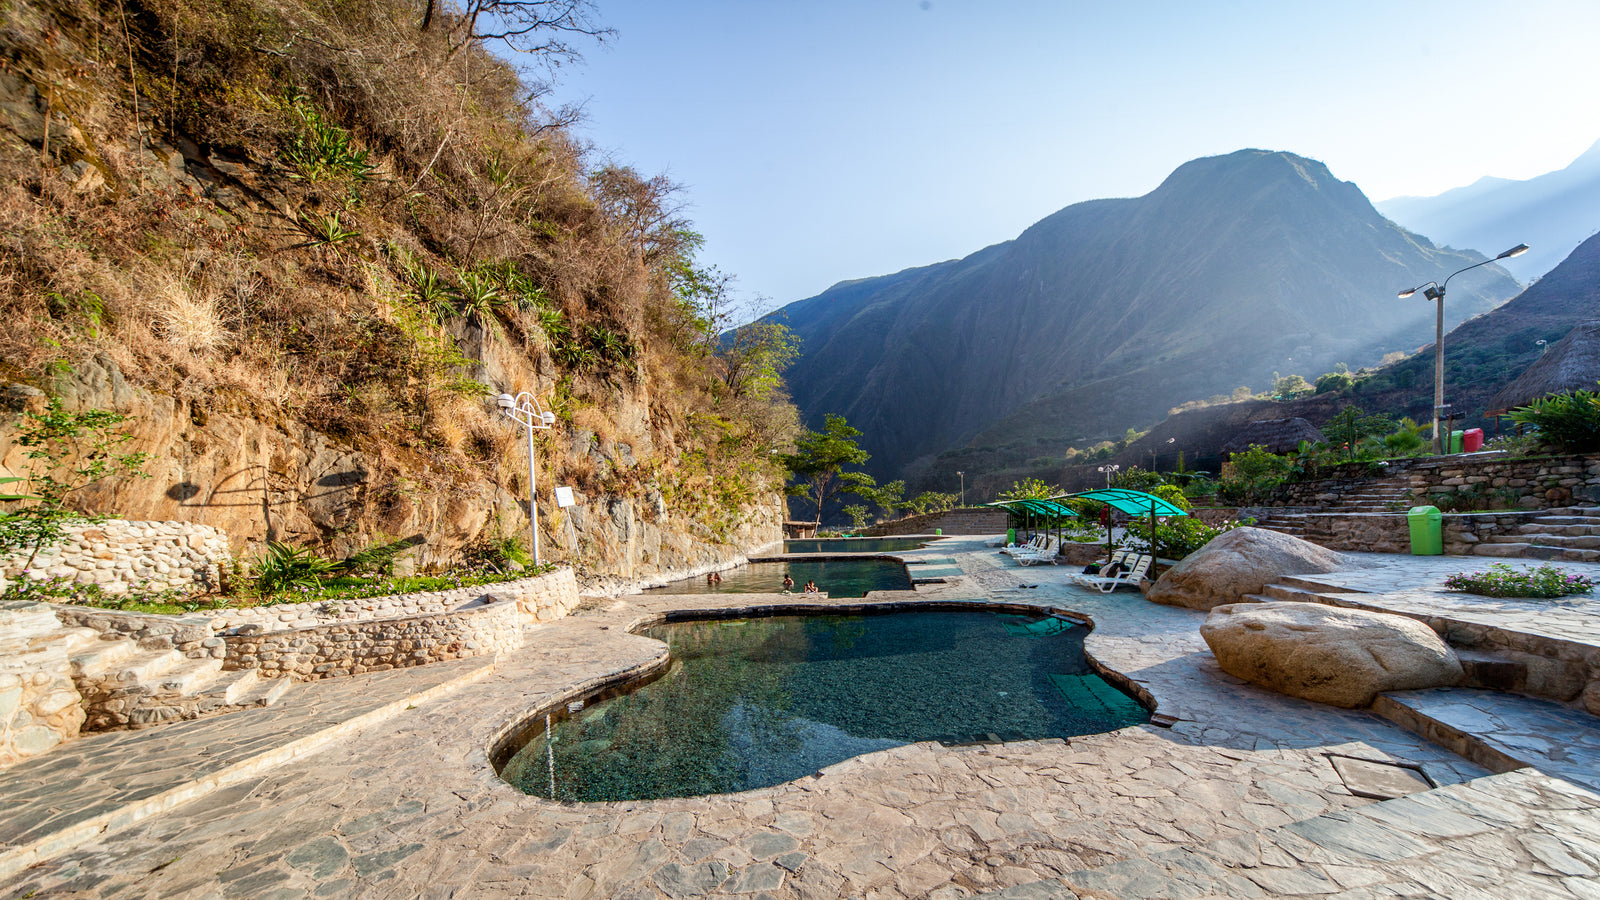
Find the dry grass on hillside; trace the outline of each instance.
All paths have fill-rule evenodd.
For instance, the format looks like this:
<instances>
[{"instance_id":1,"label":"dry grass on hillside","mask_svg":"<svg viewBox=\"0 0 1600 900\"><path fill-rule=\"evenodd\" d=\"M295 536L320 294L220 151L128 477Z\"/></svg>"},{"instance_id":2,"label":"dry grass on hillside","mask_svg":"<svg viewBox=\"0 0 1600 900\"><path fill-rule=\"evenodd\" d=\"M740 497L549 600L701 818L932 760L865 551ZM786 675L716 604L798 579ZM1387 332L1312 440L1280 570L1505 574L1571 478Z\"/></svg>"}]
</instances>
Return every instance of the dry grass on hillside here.
<instances>
[{"instance_id":1,"label":"dry grass on hillside","mask_svg":"<svg viewBox=\"0 0 1600 900\"><path fill-rule=\"evenodd\" d=\"M9 376L39 382L93 352L108 353L133 381L217 410L306 425L396 461L427 456L464 478L500 478L493 461L509 450L462 353L478 340L510 364L507 389L538 389L564 417L609 441L629 438L608 413L619 390L648 399L663 466L691 454L697 476L774 484L765 450L794 427L793 411L780 398L744 398L718 381L714 313L674 288L697 243L667 181L593 163L526 81L446 16L422 31L416 5L388 0L135 0L109 8L79 0L18 0L1 35L0 92L16 139L0 147L0 319L0 360ZM555 465L583 487L606 477L586 453L556 455Z\"/></svg>"}]
</instances>

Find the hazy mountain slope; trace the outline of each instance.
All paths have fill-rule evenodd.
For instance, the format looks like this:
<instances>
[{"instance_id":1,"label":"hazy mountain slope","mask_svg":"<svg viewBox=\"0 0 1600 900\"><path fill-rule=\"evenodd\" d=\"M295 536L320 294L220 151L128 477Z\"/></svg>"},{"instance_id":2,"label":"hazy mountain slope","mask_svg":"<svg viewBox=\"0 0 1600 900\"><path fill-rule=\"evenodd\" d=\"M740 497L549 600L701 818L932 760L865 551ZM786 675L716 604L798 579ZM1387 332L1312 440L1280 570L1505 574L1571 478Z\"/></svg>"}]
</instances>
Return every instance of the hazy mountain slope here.
<instances>
[{"instance_id":1,"label":"hazy mountain slope","mask_svg":"<svg viewBox=\"0 0 1600 900\"><path fill-rule=\"evenodd\" d=\"M787 375L793 397L813 424L826 412L842 413L865 432L876 475L898 474L914 462L988 431L986 440L1030 440L1042 433L1060 441L1149 425L1179 403L1249 383L1261 386L1274 371L1318 371L1336 361L1373 362L1385 351L1418 347L1431 334L1431 310L1395 301L1396 290L1482 258L1438 249L1380 217L1355 186L1335 179L1322 164L1286 153L1251 150L1186 163L1146 197L1077 203L1040 221L1014 240L984 249L964 259L839 285L778 312L803 340L802 357ZM1452 285L1450 313L1455 320L1490 308L1517 289L1505 272L1489 267Z\"/></svg>"},{"instance_id":2,"label":"hazy mountain slope","mask_svg":"<svg viewBox=\"0 0 1600 900\"><path fill-rule=\"evenodd\" d=\"M1400 197L1376 203L1380 212L1408 228L1428 236L1442 245L1475 249L1491 255L1523 241L1531 246L1530 252L1505 264L1509 272L1526 281L1549 271L1586 238L1600 230L1600 141L1567 167L1523 182L1489 177L1433 197Z\"/></svg>"}]
</instances>

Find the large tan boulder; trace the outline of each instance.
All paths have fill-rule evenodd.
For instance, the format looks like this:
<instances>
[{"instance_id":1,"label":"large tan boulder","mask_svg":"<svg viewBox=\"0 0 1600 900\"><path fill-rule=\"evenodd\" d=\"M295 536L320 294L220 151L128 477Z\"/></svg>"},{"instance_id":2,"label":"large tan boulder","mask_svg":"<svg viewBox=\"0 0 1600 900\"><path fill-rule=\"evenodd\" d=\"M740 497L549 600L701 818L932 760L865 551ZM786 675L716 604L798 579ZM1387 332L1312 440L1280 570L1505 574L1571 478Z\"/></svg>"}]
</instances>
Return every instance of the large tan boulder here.
<instances>
[{"instance_id":1,"label":"large tan boulder","mask_svg":"<svg viewBox=\"0 0 1600 900\"><path fill-rule=\"evenodd\" d=\"M1264 529L1244 527L1220 535L1164 573L1148 590L1146 597L1153 602L1202 610L1210 610L1221 605L1240 602L1246 594L1258 593L1285 575L1324 573L1348 568L1349 564L1341 554L1293 536Z\"/></svg>"},{"instance_id":2,"label":"large tan boulder","mask_svg":"<svg viewBox=\"0 0 1600 900\"><path fill-rule=\"evenodd\" d=\"M1455 653L1427 626L1407 617L1300 602L1222 605L1213 610L1199 630L1224 671L1262 687L1288 695L1347 708L1367 707L1379 692L1445 686L1460 683L1464 673Z\"/></svg>"}]
</instances>

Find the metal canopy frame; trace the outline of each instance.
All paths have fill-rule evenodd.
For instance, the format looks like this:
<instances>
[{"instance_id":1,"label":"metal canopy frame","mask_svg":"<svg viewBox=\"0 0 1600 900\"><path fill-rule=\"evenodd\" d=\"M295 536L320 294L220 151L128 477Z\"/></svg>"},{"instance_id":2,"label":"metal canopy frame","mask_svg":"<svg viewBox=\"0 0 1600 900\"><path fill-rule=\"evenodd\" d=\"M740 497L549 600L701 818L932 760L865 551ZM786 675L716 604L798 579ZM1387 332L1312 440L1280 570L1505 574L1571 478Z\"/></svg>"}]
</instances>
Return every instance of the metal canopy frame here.
<instances>
[{"instance_id":1,"label":"metal canopy frame","mask_svg":"<svg viewBox=\"0 0 1600 900\"><path fill-rule=\"evenodd\" d=\"M1155 526L1158 517L1187 516L1187 512L1166 500L1146 492L1120 488L1104 488L1057 496L1049 499L1056 500L1068 498L1092 500L1103 503L1129 516L1149 516L1148 548L1151 558L1155 559ZM1109 558L1112 551L1111 527L1108 520L1106 527L1107 553Z\"/></svg>"}]
</instances>

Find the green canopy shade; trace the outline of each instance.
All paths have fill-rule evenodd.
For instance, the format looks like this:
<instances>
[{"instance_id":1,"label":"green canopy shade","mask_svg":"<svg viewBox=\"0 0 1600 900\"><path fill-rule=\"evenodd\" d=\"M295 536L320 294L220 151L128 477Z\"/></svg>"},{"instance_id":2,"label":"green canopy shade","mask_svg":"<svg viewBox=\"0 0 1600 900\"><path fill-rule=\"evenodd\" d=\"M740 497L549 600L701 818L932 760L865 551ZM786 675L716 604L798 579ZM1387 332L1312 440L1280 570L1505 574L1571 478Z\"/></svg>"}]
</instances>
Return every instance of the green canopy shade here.
<instances>
[{"instance_id":1,"label":"green canopy shade","mask_svg":"<svg viewBox=\"0 0 1600 900\"><path fill-rule=\"evenodd\" d=\"M1115 488L1093 490L1062 496L1083 499L1094 500L1108 505L1126 514L1137 516L1183 516L1188 515L1184 510L1159 497L1145 492Z\"/></svg>"},{"instance_id":2,"label":"green canopy shade","mask_svg":"<svg viewBox=\"0 0 1600 900\"><path fill-rule=\"evenodd\" d=\"M991 503L987 506L1003 508L1013 512L1027 511L1037 515L1055 518L1077 516L1076 512L1066 505L1045 499L1019 499Z\"/></svg>"}]
</instances>

